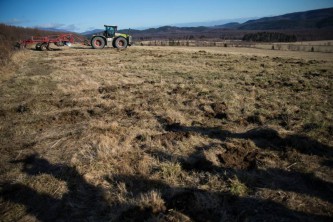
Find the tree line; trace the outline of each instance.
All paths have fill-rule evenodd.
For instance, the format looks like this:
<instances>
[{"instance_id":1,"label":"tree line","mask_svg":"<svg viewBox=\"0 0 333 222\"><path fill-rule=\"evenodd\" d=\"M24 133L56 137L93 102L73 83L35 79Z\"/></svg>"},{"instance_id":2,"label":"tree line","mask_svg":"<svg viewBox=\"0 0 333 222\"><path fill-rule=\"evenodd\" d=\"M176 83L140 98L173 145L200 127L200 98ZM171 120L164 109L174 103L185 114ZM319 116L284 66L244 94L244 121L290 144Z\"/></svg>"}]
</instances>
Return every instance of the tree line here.
<instances>
[{"instance_id":1,"label":"tree line","mask_svg":"<svg viewBox=\"0 0 333 222\"><path fill-rule=\"evenodd\" d=\"M59 34L58 32L54 32L50 31L42 30L35 28L27 28L19 27L3 24L0 23L0 64L1 66L5 65L9 62L10 58L11 55L14 50L15 43L21 40L29 39L32 36L45 36L50 35Z\"/></svg>"},{"instance_id":2,"label":"tree line","mask_svg":"<svg viewBox=\"0 0 333 222\"><path fill-rule=\"evenodd\" d=\"M262 42L295 42L297 41L297 37L296 36L292 34L288 34L275 32L260 32L256 33L251 33L245 34L243 38L242 39L243 41Z\"/></svg>"}]
</instances>

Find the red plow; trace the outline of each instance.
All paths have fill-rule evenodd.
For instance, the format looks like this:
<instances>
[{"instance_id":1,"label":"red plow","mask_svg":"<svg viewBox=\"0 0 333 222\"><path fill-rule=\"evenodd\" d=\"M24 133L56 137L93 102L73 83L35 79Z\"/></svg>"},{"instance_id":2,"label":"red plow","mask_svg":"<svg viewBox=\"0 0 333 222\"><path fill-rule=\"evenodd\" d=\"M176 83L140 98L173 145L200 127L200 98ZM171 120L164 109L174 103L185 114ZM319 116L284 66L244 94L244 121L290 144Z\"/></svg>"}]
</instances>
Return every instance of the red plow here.
<instances>
[{"instance_id":1,"label":"red plow","mask_svg":"<svg viewBox=\"0 0 333 222\"><path fill-rule=\"evenodd\" d=\"M40 51L51 50L50 45L50 44L54 43L53 44L59 47L62 46L70 46L71 44L78 43L86 45L90 45L88 40L73 34L61 34L57 35L53 35L41 37L37 36L33 36L29 39L21 41L17 43L17 47L21 48L25 48L27 45L32 44L36 44L35 48Z\"/></svg>"}]
</instances>

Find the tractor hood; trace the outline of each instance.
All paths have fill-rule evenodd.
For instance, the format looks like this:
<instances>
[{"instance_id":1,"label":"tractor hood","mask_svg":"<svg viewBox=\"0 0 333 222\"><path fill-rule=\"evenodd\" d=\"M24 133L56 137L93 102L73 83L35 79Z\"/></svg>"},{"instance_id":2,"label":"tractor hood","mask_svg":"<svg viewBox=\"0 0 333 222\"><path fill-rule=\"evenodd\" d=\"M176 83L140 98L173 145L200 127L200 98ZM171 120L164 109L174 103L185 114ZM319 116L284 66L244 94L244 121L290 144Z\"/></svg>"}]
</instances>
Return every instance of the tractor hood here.
<instances>
[{"instance_id":1,"label":"tractor hood","mask_svg":"<svg viewBox=\"0 0 333 222\"><path fill-rule=\"evenodd\" d=\"M117 37L121 36L125 38L128 38L130 35L122 33L115 33L115 37Z\"/></svg>"}]
</instances>

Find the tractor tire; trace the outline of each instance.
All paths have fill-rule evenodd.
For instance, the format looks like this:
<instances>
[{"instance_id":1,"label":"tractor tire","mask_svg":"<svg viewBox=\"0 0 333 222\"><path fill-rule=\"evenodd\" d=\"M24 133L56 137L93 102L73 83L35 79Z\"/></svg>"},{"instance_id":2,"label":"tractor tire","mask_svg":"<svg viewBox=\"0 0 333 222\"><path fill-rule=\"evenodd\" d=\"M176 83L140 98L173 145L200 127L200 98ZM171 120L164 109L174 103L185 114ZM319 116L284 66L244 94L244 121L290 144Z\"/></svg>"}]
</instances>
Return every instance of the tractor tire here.
<instances>
[{"instance_id":1,"label":"tractor tire","mask_svg":"<svg viewBox=\"0 0 333 222\"><path fill-rule=\"evenodd\" d=\"M36 50L41 50L41 43L37 43L35 47Z\"/></svg>"},{"instance_id":2,"label":"tractor tire","mask_svg":"<svg viewBox=\"0 0 333 222\"><path fill-rule=\"evenodd\" d=\"M123 49L127 48L128 43L126 39L123 37L120 37L116 38L114 42L115 48L119 49Z\"/></svg>"},{"instance_id":3,"label":"tractor tire","mask_svg":"<svg viewBox=\"0 0 333 222\"><path fill-rule=\"evenodd\" d=\"M40 47L41 52L42 51L46 51L48 47L48 44L46 43L42 43Z\"/></svg>"},{"instance_id":4,"label":"tractor tire","mask_svg":"<svg viewBox=\"0 0 333 222\"><path fill-rule=\"evenodd\" d=\"M25 47L25 45L24 44L16 43L14 47L15 51L16 50L24 49Z\"/></svg>"},{"instance_id":5,"label":"tractor tire","mask_svg":"<svg viewBox=\"0 0 333 222\"><path fill-rule=\"evenodd\" d=\"M91 46L95 49L103 49L105 46L105 41L102 37L96 36L98 37L94 37L91 41Z\"/></svg>"}]
</instances>

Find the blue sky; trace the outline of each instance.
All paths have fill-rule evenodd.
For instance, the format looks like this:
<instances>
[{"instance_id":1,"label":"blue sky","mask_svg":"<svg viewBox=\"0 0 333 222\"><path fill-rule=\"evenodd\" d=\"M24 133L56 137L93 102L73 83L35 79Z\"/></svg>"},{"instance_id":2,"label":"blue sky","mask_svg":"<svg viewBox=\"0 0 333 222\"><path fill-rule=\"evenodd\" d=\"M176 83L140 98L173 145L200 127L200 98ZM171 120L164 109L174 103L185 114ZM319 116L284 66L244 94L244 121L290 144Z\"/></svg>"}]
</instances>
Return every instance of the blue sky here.
<instances>
[{"instance_id":1,"label":"blue sky","mask_svg":"<svg viewBox=\"0 0 333 222\"><path fill-rule=\"evenodd\" d=\"M159 0L120 0L116 1L110 0L49 0L0 0L0 23L4 23L12 25L28 27L45 27L66 29L72 31L80 32L97 28L103 28L103 24L114 24L118 25L120 29L127 28L151 27L198 22L206 22L219 20L224 21L238 20L241 21L251 18L256 18L283 14L293 12L324 8L333 7L333 0Z\"/></svg>"}]
</instances>

